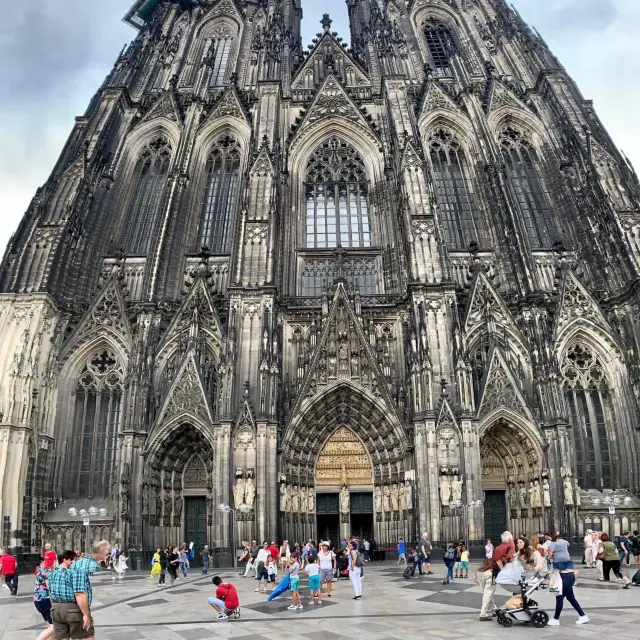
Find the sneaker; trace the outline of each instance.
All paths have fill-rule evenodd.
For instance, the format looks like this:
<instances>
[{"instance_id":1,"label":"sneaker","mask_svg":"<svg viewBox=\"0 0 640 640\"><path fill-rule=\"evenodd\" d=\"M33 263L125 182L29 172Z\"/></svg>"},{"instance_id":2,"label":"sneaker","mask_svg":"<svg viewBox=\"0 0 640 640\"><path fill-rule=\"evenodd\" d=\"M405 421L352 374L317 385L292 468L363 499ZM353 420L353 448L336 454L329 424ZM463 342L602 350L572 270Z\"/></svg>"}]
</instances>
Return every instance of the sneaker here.
<instances>
[{"instance_id":1,"label":"sneaker","mask_svg":"<svg viewBox=\"0 0 640 640\"><path fill-rule=\"evenodd\" d=\"M260 591L259 590L261 589L257 588L255 590L256 593Z\"/></svg>"},{"instance_id":2,"label":"sneaker","mask_svg":"<svg viewBox=\"0 0 640 640\"><path fill-rule=\"evenodd\" d=\"M590 621L588 617L589 616L584 615L579 617L575 624L580 625L588 623Z\"/></svg>"},{"instance_id":3,"label":"sneaker","mask_svg":"<svg viewBox=\"0 0 640 640\"><path fill-rule=\"evenodd\" d=\"M428 575L433 575L433 572L432 571L428 571L427 574Z\"/></svg>"},{"instance_id":4,"label":"sneaker","mask_svg":"<svg viewBox=\"0 0 640 640\"><path fill-rule=\"evenodd\" d=\"M218 614L217 619L218 620L223 620L228 619L228 615L225 613L222 612Z\"/></svg>"},{"instance_id":5,"label":"sneaker","mask_svg":"<svg viewBox=\"0 0 640 640\"><path fill-rule=\"evenodd\" d=\"M560 621L554 618L550 618L547 624L549 626L560 626Z\"/></svg>"},{"instance_id":6,"label":"sneaker","mask_svg":"<svg viewBox=\"0 0 640 640\"><path fill-rule=\"evenodd\" d=\"M297 608L296 605L290 605L290 606L286 608L289 610L295 610Z\"/></svg>"},{"instance_id":7,"label":"sneaker","mask_svg":"<svg viewBox=\"0 0 640 640\"><path fill-rule=\"evenodd\" d=\"M298 605L294 608L299 609L303 609L303 605L301 604Z\"/></svg>"}]
</instances>

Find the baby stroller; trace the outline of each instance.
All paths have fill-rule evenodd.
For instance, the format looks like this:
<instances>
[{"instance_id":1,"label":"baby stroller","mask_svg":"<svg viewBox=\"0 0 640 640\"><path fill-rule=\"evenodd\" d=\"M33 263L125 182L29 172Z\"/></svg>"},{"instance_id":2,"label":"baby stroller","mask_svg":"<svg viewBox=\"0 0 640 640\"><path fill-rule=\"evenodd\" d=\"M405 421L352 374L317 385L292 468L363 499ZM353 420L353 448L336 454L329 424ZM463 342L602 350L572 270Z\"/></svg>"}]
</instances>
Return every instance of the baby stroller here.
<instances>
[{"instance_id":1,"label":"baby stroller","mask_svg":"<svg viewBox=\"0 0 640 640\"><path fill-rule=\"evenodd\" d=\"M349 579L349 573L348 569L349 561L349 557L343 554L338 554L336 560L337 577L338 581L341 578Z\"/></svg>"},{"instance_id":2,"label":"baby stroller","mask_svg":"<svg viewBox=\"0 0 640 640\"><path fill-rule=\"evenodd\" d=\"M514 595L504 606L496 611L497 620L499 624L505 627L511 627L514 621L527 622L536 628L542 628L546 626L549 620L548 614L539 608L538 603L530 597L535 591L541 588L545 576L541 576L537 573L527 578L527 572L523 571L519 563L511 563L503 568L496 578L496 583ZM519 589L519 593L514 591L514 587Z\"/></svg>"}]
</instances>

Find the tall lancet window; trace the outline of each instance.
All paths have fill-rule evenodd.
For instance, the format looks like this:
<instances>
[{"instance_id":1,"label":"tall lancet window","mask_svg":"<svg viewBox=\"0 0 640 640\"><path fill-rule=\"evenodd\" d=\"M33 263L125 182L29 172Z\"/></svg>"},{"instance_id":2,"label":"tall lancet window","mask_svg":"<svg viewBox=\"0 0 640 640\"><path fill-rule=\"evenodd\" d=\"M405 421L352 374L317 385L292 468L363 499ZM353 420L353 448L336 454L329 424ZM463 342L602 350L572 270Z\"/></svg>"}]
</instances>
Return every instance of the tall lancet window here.
<instances>
[{"instance_id":1,"label":"tall lancet window","mask_svg":"<svg viewBox=\"0 0 640 640\"><path fill-rule=\"evenodd\" d=\"M565 396L570 417L576 460L577 479L580 487L588 489L614 488L609 444L612 438L609 429L613 414L610 390L603 367L596 354L585 343L577 342L568 349L562 364L562 368Z\"/></svg>"},{"instance_id":2,"label":"tall lancet window","mask_svg":"<svg viewBox=\"0 0 640 640\"><path fill-rule=\"evenodd\" d=\"M501 133L499 139L505 161L507 172L516 194L530 244L532 249L551 248L557 238L557 234L544 184L539 174L540 164L537 153L529 141L519 132L508 126Z\"/></svg>"},{"instance_id":3,"label":"tall lancet window","mask_svg":"<svg viewBox=\"0 0 640 640\"><path fill-rule=\"evenodd\" d=\"M307 167L305 192L306 196L306 248L334 248L340 245L344 248L362 248L371 246L371 233L369 216L368 187L363 160L356 150L349 144L337 137L332 137L320 146L312 155Z\"/></svg>"},{"instance_id":4,"label":"tall lancet window","mask_svg":"<svg viewBox=\"0 0 640 640\"><path fill-rule=\"evenodd\" d=\"M79 379L75 392L75 403L73 435L68 447L66 464L68 495L80 498L106 498L110 496L115 475L116 448L122 417L122 370L114 354L108 350L101 350L89 359Z\"/></svg>"},{"instance_id":5,"label":"tall lancet window","mask_svg":"<svg viewBox=\"0 0 640 640\"><path fill-rule=\"evenodd\" d=\"M207 42L204 62L210 67L211 71L209 82L209 87L220 87L225 85L228 79L231 56L233 45L233 37L229 34L224 34L217 38L213 38Z\"/></svg>"},{"instance_id":6,"label":"tall lancet window","mask_svg":"<svg viewBox=\"0 0 640 640\"><path fill-rule=\"evenodd\" d=\"M171 158L171 148L167 140L163 138L158 138L147 145L141 154L135 167L132 182L135 188L129 207L124 230L122 236L122 243L126 252L135 255L145 255L149 252L157 227L161 212L160 207L168 175Z\"/></svg>"},{"instance_id":7,"label":"tall lancet window","mask_svg":"<svg viewBox=\"0 0 640 640\"><path fill-rule=\"evenodd\" d=\"M199 233L199 247L205 245L215 254L225 254L230 252L232 247L239 196L240 168L241 155L240 148L236 140L230 137L226 137L217 141L209 157L206 168L206 176Z\"/></svg>"},{"instance_id":8,"label":"tall lancet window","mask_svg":"<svg viewBox=\"0 0 640 640\"><path fill-rule=\"evenodd\" d=\"M451 65L451 59L455 49L454 42L450 28L445 24L436 20L428 20L423 27L425 37L429 54L429 63L434 74L439 77L448 77L453 76L453 71Z\"/></svg>"},{"instance_id":9,"label":"tall lancet window","mask_svg":"<svg viewBox=\"0 0 640 640\"><path fill-rule=\"evenodd\" d=\"M432 134L429 141L430 155L441 226L445 242L449 249L468 249L472 242L480 244L486 240L479 228L479 219L474 218L472 205L473 187L466 158L463 149L451 133L443 129L439 129Z\"/></svg>"}]
</instances>

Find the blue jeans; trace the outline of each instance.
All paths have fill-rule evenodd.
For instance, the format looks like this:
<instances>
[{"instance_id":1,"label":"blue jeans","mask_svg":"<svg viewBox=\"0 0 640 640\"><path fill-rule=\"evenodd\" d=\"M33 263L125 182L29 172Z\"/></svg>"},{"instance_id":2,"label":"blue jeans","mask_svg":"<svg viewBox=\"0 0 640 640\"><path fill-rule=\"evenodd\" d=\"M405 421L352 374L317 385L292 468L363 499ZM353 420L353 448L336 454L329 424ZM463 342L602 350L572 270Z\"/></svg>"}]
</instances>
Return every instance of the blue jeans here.
<instances>
[{"instance_id":1,"label":"blue jeans","mask_svg":"<svg viewBox=\"0 0 640 640\"><path fill-rule=\"evenodd\" d=\"M208 561L204 561L202 571L203 576L208 574L209 565L209 561L207 560Z\"/></svg>"},{"instance_id":2,"label":"blue jeans","mask_svg":"<svg viewBox=\"0 0 640 640\"><path fill-rule=\"evenodd\" d=\"M210 606L217 607L220 612L226 612L225 602L221 600L216 598L210 597L212 598L208 598L208 603Z\"/></svg>"},{"instance_id":3,"label":"blue jeans","mask_svg":"<svg viewBox=\"0 0 640 640\"><path fill-rule=\"evenodd\" d=\"M447 569L447 572L445 580L453 580L453 575L454 561L451 561L445 560L445 565Z\"/></svg>"},{"instance_id":4,"label":"blue jeans","mask_svg":"<svg viewBox=\"0 0 640 640\"><path fill-rule=\"evenodd\" d=\"M416 567L418 568L419 574L419 575L423 575L422 564L423 566L423 559L419 556L416 563L414 563L414 566L411 574L412 578L415 574Z\"/></svg>"},{"instance_id":5,"label":"blue jeans","mask_svg":"<svg viewBox=\"0 0 640 640\"><path fill-rule=\"evenodd\" d=\"M564 599L566 598L580 616L584 616L585 615L580 605L575 597L573 589L576 579L574 573L560 573L562 583L563 591L562 595L556 596L556 608L554 618L558 620L563 609Z\"/></svg>"}]
</instances>

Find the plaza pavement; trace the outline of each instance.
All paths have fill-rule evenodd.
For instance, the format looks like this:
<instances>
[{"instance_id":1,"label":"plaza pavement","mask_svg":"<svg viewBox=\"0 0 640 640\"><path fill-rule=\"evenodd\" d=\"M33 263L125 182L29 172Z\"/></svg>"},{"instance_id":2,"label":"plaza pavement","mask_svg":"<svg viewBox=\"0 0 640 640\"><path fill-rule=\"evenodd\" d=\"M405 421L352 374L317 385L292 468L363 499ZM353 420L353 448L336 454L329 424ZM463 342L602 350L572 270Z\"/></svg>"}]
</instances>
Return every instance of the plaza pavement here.
<instances>
[{"instance_id":1,"label":"plaza pavement","mask_svg":"<svg viewBox=\"0 0 640 640\"><path fill-rule=\"evenodd\" d=\"M207 604L207 598L213 595L212 574L203 578L195 569L188 578L178 580L174 587L158 588L155 581L140 573L130 573L122 582L113 582L108 573L93 576L94 594L93 611L97 637L101 640L201 640L231 638L235 640L414 640L519 639L560 640L614 637L618 640L640 640L640 587L621 590L619 584L600 584L593 570L583 570L575 593L591 620L590 624L578 627L574 623L578 615L566 603L560 627L537 629L516 623L511 629L504 629L495 622L478 622L481 593L471 576L448 585L442 585L443 564L434 565L434 576L404 580L401 569L390 563L368 563L365 568L362 600L354 602L350 581L339 581L332 599L324 598L322 605L309 605L307 581L303 578L301 586L304 606L303 611L288 611L289 594L268 604L264 593L255 594L255 581L241 578L229 570L218 572L224 579L232 581L238 588L242 611L241 620L215 622L215 613ZM31 599L32 578L23 574L17 599L0 588L0 639L5 640L33 640L43 627ZM543 608L552 616L555 598L544 591L535 597ZM509 595L498 587L495 595L499 606Z\"/></svg>"}]
</instances>

